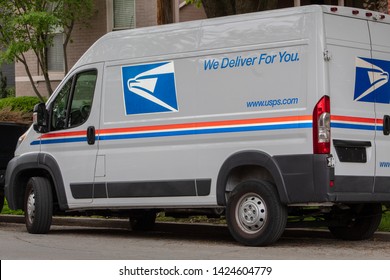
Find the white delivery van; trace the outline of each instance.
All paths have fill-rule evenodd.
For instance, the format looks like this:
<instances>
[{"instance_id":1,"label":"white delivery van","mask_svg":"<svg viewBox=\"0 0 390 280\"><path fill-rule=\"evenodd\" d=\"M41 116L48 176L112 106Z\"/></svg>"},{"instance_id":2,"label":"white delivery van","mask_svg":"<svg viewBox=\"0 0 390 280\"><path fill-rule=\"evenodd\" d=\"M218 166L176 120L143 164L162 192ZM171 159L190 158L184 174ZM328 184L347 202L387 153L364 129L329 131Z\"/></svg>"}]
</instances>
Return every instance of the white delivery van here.
<instances>
[{"instance_id":1,"label":"white delivery van","mask_svg":"<svg viewBox=\"0 0 390 280\"><path fill-rule=\"evenodd\" d=\"M312 215L318 225L327 226L336 237L347 239L362 239L371 237L381 221L382 204L390 202L390 36L390 16L346 7L305 6L302 7L109 33L97 41L80 59L61 83L47 103L35 106L35 124L20 140L14 159L9 163L6 173L6 195L11 209L25 209L27 230L32 233L44 233L49 230L53 213L104 210L129 215L134 227L148 229L154 224L157 211L175 208L211 208L226 207L226 218L229 229L236 240L247 245L266 245L276 241L287 226Z\"/></svg>"}]
</instances>

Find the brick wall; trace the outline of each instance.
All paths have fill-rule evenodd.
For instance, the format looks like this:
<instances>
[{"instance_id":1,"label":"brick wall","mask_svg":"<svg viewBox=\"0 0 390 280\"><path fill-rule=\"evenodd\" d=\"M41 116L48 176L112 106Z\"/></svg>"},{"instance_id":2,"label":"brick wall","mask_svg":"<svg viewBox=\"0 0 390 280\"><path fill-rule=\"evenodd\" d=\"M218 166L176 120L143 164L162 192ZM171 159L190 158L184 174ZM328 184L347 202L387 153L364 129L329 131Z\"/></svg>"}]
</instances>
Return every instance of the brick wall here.
<instances>
[{"instance_id":1,"label":"brick wall","mask_svg":"<svg viewBox=\"0 0 390 280\"><path fill-rule=\"evenodd\" d=\"M180 22L182 22L194 20L203 19L207 18L206 14L202 6L199 8L193 5L184 5L180 10L179 16Z\"/></svg>"},{"instance_id":2,"label":"brick wall","mask_svg":"<svg viewBox=\"0 0 390 280\"><path fill-rule=\"evenodd\" d=\"M95 0L95 11L93 16L91 19L88 28L80 24L76 24L72 33L72 43L68 43L68 62L70 66L73 66L86 50L98 39L102 36L107 33L107 20L106 1L99 0Z\"/></svg>"},{"instance_id":3,"label":"brick wall","mask_svg":"<svg viewBox=\"0 0 390 280\"><path fill-rule=\"evenodd\" d=\"M136 0L136 11L135 15L136 19L136 26L137 28L157 25L157 8L156 1L158 0Z\"/></svg>"}]
</instances>

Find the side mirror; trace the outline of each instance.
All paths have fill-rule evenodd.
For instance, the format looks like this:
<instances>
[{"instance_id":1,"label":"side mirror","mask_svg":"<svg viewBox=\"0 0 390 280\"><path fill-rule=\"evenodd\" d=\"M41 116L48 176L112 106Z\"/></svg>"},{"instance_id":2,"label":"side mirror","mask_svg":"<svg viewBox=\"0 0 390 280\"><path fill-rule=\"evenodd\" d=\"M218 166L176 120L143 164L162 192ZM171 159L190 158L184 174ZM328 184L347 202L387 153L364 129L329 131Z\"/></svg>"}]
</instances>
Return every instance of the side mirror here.
<instances>
[{"instance_id":1,"label":"side mirror","mask_svg":"<svg viewBox=\"0 0 390 280\"><path fill-rule=\"evenodd\" d=\"M48 114L47 112L45 103L40 103L34 106L33 117L33 127L35 131L40 133L44 133L48 131Z\"/></svg>"}]
</instances>

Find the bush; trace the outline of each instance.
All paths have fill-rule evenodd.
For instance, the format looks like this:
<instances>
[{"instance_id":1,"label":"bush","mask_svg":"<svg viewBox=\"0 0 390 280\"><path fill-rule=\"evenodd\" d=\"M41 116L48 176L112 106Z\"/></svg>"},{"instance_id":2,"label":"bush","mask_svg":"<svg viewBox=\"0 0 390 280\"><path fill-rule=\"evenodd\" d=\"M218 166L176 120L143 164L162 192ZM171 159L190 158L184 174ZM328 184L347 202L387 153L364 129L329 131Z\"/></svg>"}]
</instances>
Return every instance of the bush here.
<instances>
[{"instance_id":1,"label":"bush","mask_svg":"<svg viewBox=\"0 0 390 280\"><path fill-rule=\"evenodd\" d=\"M34 105L40 103L39 97L22 96L24 97L12 97L0 99L0 121L12 122L23 123L32 123L32 114Z\"/></svg>"},{"instance_id":2,"label":"bush","mask_svg":"<svg viewBox=\"0 0 390 280\"><path fill-rule=\"evenodd\" d=\"M10 97L14 97L16 96L16 92L15 87L9 87L5 90L7 91L7 95L3 98Z\"/></svg>"},{"instance_id":3,"label":"bush","mask_svg":"<svg viewBox=\"0 0 390 280\"><path fill-rule=\"evenodd\" d=\"M24 96L21 97L12 97L0 99L0 110L1 110L8 107L11 108L12 111L16 111L24 113L32 113L33 111L34 106L40 102L40 101L38 97Z\"/></svg>"}]
</instances>

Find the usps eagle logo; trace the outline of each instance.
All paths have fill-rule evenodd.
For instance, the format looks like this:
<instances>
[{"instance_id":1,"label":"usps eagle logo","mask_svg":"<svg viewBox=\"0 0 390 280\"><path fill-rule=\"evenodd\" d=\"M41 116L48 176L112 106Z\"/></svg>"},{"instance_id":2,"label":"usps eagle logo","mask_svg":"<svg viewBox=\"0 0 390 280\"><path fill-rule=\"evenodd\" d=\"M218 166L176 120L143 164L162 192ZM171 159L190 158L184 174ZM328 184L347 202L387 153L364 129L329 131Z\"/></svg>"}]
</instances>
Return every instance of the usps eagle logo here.
<instances>
[{"instance_id":1,"label":"usps eagle logo","mask_svg":"<svg viewBox=\"0 0 390 280\"><path fill-rule=\"evenodd\" d=\"M354 91L354 100L361 102L374 102L381 103L390 104L390 86L389 79L390 65L390 61L366 58L358 57L356 59L355 90Z\"/></svg>"},{"instance_id":2,"label":"usps eagle logo","mask_svg":"<svg viewBox=\"0 0 390 280\"><path fill-rule=\"evenodd\" d=\"M122 78L125 109L127 115L140 114L160 113L165 112L178 112L178 106L176 92L174 65L173 61L165 62L137 65L127 66L122 67Z\"/></svg>"}]
</instances>

